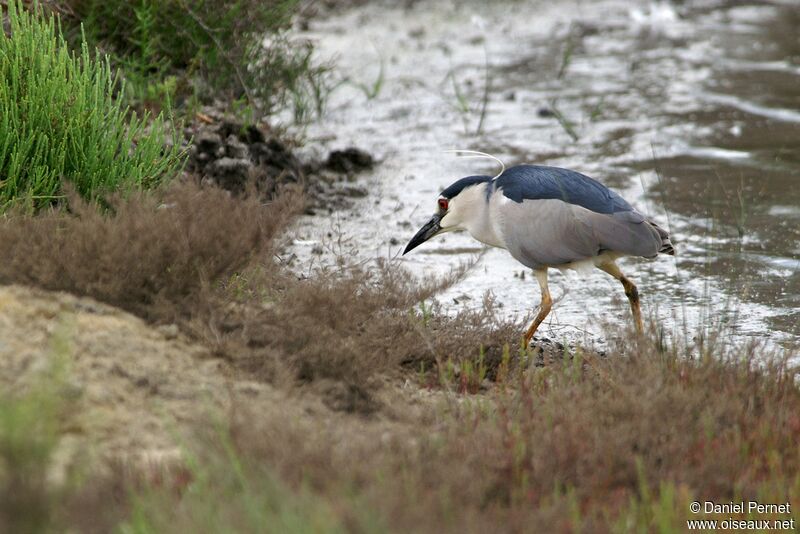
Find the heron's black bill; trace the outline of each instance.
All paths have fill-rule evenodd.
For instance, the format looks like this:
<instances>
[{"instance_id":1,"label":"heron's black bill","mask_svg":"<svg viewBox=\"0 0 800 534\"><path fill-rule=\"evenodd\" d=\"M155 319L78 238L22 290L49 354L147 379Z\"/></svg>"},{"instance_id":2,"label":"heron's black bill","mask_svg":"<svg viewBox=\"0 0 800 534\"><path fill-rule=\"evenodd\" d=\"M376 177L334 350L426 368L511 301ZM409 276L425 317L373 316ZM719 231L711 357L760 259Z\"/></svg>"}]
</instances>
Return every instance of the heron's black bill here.
<instances>
[{"instance_id":1,"label":"heron's black bill","mask_svg":"<svg viewBox=\"0 0 800 534\"><path fill-rule=\"evenodd\" d=\"M441 229L440 222L441 218L440 214L436 214L425 224L409 242L403 253L404 255L412 250L438 233Z\"/></svg>"}]
</instances>

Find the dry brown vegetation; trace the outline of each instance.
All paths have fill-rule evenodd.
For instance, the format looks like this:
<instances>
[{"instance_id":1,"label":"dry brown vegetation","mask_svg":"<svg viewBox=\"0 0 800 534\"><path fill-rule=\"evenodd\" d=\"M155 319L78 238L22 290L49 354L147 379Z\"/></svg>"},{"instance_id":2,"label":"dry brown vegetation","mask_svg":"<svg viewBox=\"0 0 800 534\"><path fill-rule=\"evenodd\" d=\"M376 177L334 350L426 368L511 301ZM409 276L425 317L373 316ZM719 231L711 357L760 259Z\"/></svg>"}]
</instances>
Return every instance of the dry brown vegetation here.
<instances>
[{"instance_id":1,"label":"dry brown vegetation","mask_svg":"<svg viewBox=\"0 0 800 534\"><path fill-rule=\"evenodd\" d=\"M255 195L235 199L222 189L184 183L171 186L160 194L140 193L110 198L108 209L83 201L76 195L70 196L68 209L54 209L33 218L25 214L6 214L0 223L0 252L6 260L0 267L0 282L24 284L89 296L130 311L152 321L167 322L189 316L207 291L215 284L225 280L249 264L253 258L267 253L275 233L284 227L289 217L296 212L300 202L297 196L285 195L265 209Z\"/></svg>"},{"instance_id":2,"label":"dry brown vegetation","mask_svg":"<svg viewBox=\"0 0 800 534\"><path fill-rule=\"evenodd\" d=\"M751 361L725 362L709 357L694 361L643 347L635 357L577 355L539 367L517 370L479 396L416 388L395 390L385 397L393 402L377 417L329 416L298 418L279 407L264 414L241 404L226 425L201 432L191 469L166 474L154 485L135 484L144 496L133 505L151 532L217 532L224 528L242 532L409 532L536 532L684 531L690 501L707 499L722 502L756 499L762 502L800 504L799 395L791 373L782 365L759 367ZM111 503L115 521L130 515L129 501L121 498L101 500L106 510ZM103 483L121 488L132 482L123 476Z\"/></svg>"},{"instance_id":3,"label":"dry brown vegetation","mask_svg":"<svg viewBox=\"0 0 800 534\"><path fill-rule=\"evenodd\" d=\"M289 391L319 397L328 409L304 412L284 405L256 412L243 401L220 421L199 430L184 467L143 480L127 471L88 483L66 496L30 497L28 510L50 509L54 525L75 525L83 531L107 531L122 521L131 532L470 531L683 531L690 501L755 499L800 506L800 400L796 368L751 346L726 351L719 347L667 345L657 339L626 337L627 344L602 357L572 348L545 360L517 347L522 326L496 319L489 300L481 311L449 316L425 302L453 279L418 281L391 261L371 266L346 266L300 279L276 259L280 233L301 204L292 193L265 204L253 196L234 197L214 188L181 183L165 191L112 200L110 211L72 199L68 211L54 211L33 217L8 215L0 223L0 246L7 261L0 265L0 280L88 295L131 311L153 322L171 322L233 363L239 373Z\"/></svg>"},{"instance_id":4,"label":"dry brown vegetation","mask_svg":"<svg viewBox=\"0 0 800 534\"><path fill-rule=\"evenodd\" d=\"M347 429L307 429L285 421L251 417L245 408L232 432L241 455L254 465L269 466L298 489L310 489L332 501L342 523L357 525L356 532L379 525L394 531L462 532L511 531L582 531L591 532L643 530L683 531L691 500L734 501L744 499L800 504L800 415L800 400L793 373L780 365L760 369L753 361L725 362L709 357L697 361L662 353L643 343L636 356L581 356L515 372L481 396L442 397L440 403L432 403L424 418L406 418L404 429L388 439L370 432L352 437L345 447L338 445ZM291 431L279 434L269 431L277 424Z\"/></svg>"},{"instance_id":5,"label":"dry brown vegetation","mask_svg":"<svg viewBox=\"0 0 800 534\"><path fill-rule=\"evenodd\" d=\"M189 182L173 185L163 191L113 197L107 209L71 196L68 209L55 209L37 216L8 214L0 223L0 253L9 260L0 264L0 283L16 283L92 297L129 311L155 323L176 323L191 337L202 341L258 378L272 381L279 371L289 371L301 383L324 377L345 383L349 392L343 408L372 410L367 394L372 376L406 366L434 368L437 358L457 355L465 348L491 347L494 356L516 331L516 324L494 322L492 313L464 312L453 320L428 309L423 317L413 309L455 279L458 274L439 280L417 281L397 265L381 263L373 270L357 265L306 279L295 277L274 258L275 238L303 204L299 193L290 191L264 204L254 192L236 197L221 189Z\"/></svg>"}]
</instances>

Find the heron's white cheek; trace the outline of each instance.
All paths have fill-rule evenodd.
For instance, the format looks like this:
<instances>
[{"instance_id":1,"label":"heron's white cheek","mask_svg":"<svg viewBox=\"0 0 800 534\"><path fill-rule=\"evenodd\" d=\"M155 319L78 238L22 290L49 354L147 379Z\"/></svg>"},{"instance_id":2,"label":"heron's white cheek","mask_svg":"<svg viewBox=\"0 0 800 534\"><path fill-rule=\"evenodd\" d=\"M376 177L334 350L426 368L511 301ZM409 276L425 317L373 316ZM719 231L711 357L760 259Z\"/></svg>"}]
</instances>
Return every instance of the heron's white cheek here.
<instances>
[{"instance_id":1,"label":"heron's white cheek","mask_svg":"<svg viewBox=\"0 0 800 534\"><path fill-rule=\"evenodd\" d=\"M450 231L457 230L461 229L460 221L456 212L450 211L440 220L440 226L443 231Z\"/></svg>"}]
</instances>

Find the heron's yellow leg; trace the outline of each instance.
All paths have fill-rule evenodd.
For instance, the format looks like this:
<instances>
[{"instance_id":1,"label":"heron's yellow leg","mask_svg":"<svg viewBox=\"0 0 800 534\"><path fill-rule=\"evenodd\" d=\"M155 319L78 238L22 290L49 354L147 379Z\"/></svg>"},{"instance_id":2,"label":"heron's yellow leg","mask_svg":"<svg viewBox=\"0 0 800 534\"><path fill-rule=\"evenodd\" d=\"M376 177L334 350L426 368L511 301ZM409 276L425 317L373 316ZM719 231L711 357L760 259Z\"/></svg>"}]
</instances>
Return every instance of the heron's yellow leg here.
<instances>
[{"instance_id":1,"label":"heron's yellow leg","mask_svg":"<svg viewBox=\"0 0 800 534\"><path fill-rule=\"evenodd\" d=\"M534 273L540 286L541 292L541 301L539 313L526 333L524 339L526 347L529 344L532 337L540 325L549 313L552 306L552 300L548 289L547 270L546 268L541 270L535 270Z\"/></svg>"},{"instance_id":2,"label":"heron's yellow leg","mask_svg":"<svg viewBox=\"0 0 800 534\"><path fill-rule=\"evenodd\" d=\"M622 273L617 264L613 262L598 265L598 267L621 282L623 286L626 295L630 303L631 310L633 315L634 322L637 332L641 333L643 330L643 325L641 317L640 303L637 286Z\"/></svg>"}]
</instances>

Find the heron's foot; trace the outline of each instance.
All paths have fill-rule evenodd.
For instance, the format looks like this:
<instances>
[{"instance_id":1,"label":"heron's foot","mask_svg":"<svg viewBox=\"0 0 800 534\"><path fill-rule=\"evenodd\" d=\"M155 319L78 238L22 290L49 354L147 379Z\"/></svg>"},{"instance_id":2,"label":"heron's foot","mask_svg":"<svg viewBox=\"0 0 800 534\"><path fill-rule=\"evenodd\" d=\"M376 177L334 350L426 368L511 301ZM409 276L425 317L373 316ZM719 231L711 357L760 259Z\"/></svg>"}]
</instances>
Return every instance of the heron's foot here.
<instances>
[{"instance_id":1,"label":"heron's foot","mask_svg":"<svg viewBox=\"0 0 800 534\"><path fill-rule=\"evenodd\" d=\"M612 261L597 266L602 270L619 280L623 286L625 294L629 301L635 329L640 336L643 332L643 325L641 316L640 301L638 290L635 284L623 274L617 265Z\"/></svg>"},{"instance_id":2,"label":"heron's foot","mask_svg":"<svg viewBox=\"0 0 800 534\"><path fill-rule=\"evenodd\" d=\"M528 339L525 340L525 347L531 347L539 345L552 343L552 340L548 337L540 335L535 335Z\"/></svg>"},{"instance_id":3,"label":"heron's foot","mask_svg":"<svg viewBox=\"0 0 800 534\"><path fill-rule=\"evenodd\" d=\"M526 348L530 343L530 342L540 325L550 312L552 305L552 300L549 293L545 293L542 298L542 301L539 312L526 333L524 339Z\"/></svg>"},{"instance_id":4,"label":"heron's foot","mask_svg":"<svg viewBox=\"0 0 800 534\"><path fill-rule=\"evenodd\" d=\"M523 348L528 351L537 351L541 352L545 346L547 346L553 342L549 339L551 338L540 336L532 336L529 340L525 341Z\"/></svg>"},{"instance_id":5,"label":"heron's foot","mask_svg":"<svg viewBox=\"0 0 800 534\"><path fill-rule=\"evenodd\" d=\"M526 363L528 367L534 367L538 368L547 366L571 358L575 352L574 348L546 336L536 336L532 338L530 346L526 347Z\"/></svg>"},{"instance_id":6,"label":"heron's foot","mask_svg":"<svg viewBox=\"0 0 800 534\"><path fill-rule=\"evenodd\" d=\"M636 331L637 334L639 335L643 334L644 328L643 330L643 325L642 320L640 314L636 313L635 315L634 313L634 324Z\"/></svg>"},{"instance_id":7,"label":"heron's foot","mask_svg":"<svg viewBox=\"0 0 800 534\"><path fill-rule=\"evenodd\" d=\"M640 300L637 287L628 279L623 276L621 280L630 304L634 324L637 334L643 334L643 324L641 316Z\"/></svg>"},{"instance_id":8,"label":"heron's foot","mask_svg":"<svg viewBox=\"0 0 800 534\"><path fill-rule=\"evenodd\" d=\"M534 335L539 325L531 325L531 326L524 336L524 346L526 347L530 346L533 341L540 341L540 339Z\"/></svg>"}]
</instances>

